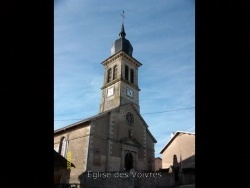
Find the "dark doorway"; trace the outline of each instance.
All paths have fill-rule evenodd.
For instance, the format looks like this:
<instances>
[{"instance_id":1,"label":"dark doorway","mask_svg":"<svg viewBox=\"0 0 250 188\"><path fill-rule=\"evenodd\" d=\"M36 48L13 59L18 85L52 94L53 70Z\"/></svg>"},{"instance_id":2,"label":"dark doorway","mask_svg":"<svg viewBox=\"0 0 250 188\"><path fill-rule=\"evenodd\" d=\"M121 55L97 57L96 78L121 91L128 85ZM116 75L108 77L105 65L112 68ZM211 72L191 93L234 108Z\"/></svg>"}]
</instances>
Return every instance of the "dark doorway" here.
<instances>
[{"instance_id":1,"label":"dark doorway","mask_svg":"<svg viewBox=\"0 0 250 188\"><path fill-rule=\"evenodd\" d=\"M125 156L125 170L131 170L133 167L133 157L131 153L127 153Z\"/></svg>"}]
</instances>

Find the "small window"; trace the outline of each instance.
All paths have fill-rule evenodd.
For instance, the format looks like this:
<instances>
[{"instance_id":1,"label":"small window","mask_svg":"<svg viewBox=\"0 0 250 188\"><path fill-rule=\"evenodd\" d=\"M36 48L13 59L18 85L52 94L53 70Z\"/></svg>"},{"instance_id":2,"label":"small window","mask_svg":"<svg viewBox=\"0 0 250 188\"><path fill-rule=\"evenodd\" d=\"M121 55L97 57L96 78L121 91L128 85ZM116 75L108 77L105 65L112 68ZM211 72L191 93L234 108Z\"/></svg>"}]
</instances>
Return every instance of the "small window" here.
<instances>
[{"instance_id":1,"label":"small window","mask_svg":"<svg viewBox=\"0 0 250 188\"><path fill-rule=\"evenodd\" d=\"M129 69L128 71L128 66L125 66L125 80L128 80L128 75L129 71L128 73Z\"/></svg>"},{"instance_id":2,"label":"small window","mask_svg":"<svg viewBox=\"0 0 250 188\"><path fill-rule=\"evenodd\" d=\"M111 80L112 70L111 67L108 71L108 75L107 82L109 83Z\"/></svg>"},{"instance_id":3,"label":"small window","mask_svg":"<svg viewBox=\"0 0 250 188\"><path fill-rule=\"evenodd\" d=\"M62 137L60 143L59 149L59 153L64 157L65 157L66 149L66 138L64 137Z\"/></svg>"},{"instance_id":4,"label":"small window","mask_svg":"<svg viewBox=\"0 0 250 188\"><path fill-rule=\"evenodd\" d=\"M117 77L117 65L115 65L113 69L113 79L114 81Z\"/></svg>"},{"instance_id":5,"label":"small window","mask_svg":"<svg viewBox=\"0 0 250 188\"><path fill-rule=\"evenodd\" d=\"M134 83L134 72L132 68L130 71L130 82L133 83Z\"/></svg>"}]
</instances>

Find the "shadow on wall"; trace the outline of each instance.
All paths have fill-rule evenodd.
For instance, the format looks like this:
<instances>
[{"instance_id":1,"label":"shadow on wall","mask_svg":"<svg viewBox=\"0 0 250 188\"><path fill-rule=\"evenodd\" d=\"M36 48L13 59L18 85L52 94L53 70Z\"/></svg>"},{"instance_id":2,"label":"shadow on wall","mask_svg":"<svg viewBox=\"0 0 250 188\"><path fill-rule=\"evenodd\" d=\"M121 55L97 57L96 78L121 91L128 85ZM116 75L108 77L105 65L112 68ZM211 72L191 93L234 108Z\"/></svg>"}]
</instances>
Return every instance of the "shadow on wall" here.
<instances>
[{"instance_id":1,"label":"shadow on wall","mask_svg":"<svg viewBox=\"0 0 250 188\"><path fill-rule=\"evenodd\" d=\"M174 174L174 178L176 186L177 185L183 185L195 183L195 155L193 155L184 160L183 160L180 158L179 162L176 155L174 155L173 158L173 165L172 165L168 168L164 169L160 169L158 172L166 173L170 173Z\"/></svg>"}]
</instances>

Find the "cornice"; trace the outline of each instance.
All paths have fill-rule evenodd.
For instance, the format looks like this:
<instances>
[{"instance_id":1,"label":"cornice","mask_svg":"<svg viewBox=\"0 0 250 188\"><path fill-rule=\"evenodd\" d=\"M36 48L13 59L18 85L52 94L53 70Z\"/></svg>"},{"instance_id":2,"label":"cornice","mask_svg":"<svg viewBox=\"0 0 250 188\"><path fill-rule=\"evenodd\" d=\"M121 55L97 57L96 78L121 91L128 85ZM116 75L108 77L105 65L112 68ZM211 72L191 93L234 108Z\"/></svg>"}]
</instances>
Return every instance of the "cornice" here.
<instances>
[{"instance_id":1,"label":"cornice","mask_svg":"<svg viewBox=\"0 0 250 188\"><path fill-rule=\"evenodd\" d=\"M111 56L105 60L100 64L104 64L102 65L106 66L113 62L119 58L124 58L128 60L132 63L137 67L140 67L142 64L134 58L128 55L124 52L122 51L120 51L115 54Z\"/></svg>"},{"instance_id":2,"label":"cornice","mask_svg":"<svg viewBox=\"0 0 250 188\"><path fill-rule=\"evenodd\" d=\"M112 82L107 83L100 88L103 89L104 89L120 81L122 81L128 84L133 88L139 91L140 91L140 87L139 89L138 85L132 84L132 83L128 81L123 78L118 78L115 80L110 81Z\"/></svg>"},{"instance_id":3,"label":"cornice","mask_svg":"<svg viewBox=\"0 0 250 188\"><path fill-rule=\"evenodd\" d=\"M100 88L102 89L106 88L122 80L121 78L117 78L117 79L111 81L111 82L105 84Z\"/></svg>"}]
</instances>

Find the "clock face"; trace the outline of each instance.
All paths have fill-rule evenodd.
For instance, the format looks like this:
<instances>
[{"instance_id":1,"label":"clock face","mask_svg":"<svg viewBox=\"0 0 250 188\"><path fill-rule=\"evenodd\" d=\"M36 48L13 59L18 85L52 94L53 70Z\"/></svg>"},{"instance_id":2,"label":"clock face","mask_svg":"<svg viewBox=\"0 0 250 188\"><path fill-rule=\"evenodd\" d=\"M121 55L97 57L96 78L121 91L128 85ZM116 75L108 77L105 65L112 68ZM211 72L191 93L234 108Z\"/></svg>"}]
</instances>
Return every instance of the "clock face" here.
<instances>
[{"instance_id":1,"label":"clock face","mask_svg":"<svg viewBox=\"0 0 250 188\"><path fill-rule=\"evenodd\" d=\"M127 96L131 97L132 98L133 98L133 94L134 94L132 89L129 88L128 87L126 92Z\"/></svg>"},{"instance_id":2,"label":"clock face","mask_svg":"<svg viewBox=\"0 0 250 188\"><path fill-rule=\"evenodd\" d=\"M108 88L107 93L107 95L108 97L113 95L114 93L114 87L110 87L112 88Z\"/></svg>"}]
</instances>

